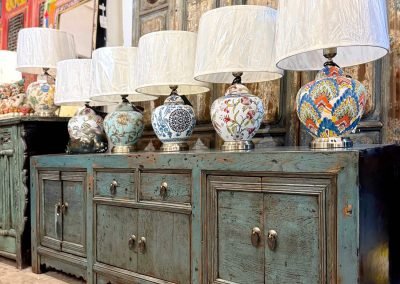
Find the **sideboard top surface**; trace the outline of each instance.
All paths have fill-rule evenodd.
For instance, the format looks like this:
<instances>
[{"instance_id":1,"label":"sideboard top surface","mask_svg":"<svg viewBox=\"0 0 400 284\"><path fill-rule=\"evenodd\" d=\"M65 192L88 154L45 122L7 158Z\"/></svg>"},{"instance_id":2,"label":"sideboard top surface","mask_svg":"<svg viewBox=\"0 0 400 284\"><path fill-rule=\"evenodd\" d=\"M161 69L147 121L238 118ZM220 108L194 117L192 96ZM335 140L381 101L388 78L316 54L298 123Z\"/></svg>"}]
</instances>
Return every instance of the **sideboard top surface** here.
<instances>
[{"instance_id":1,"label":"sideboard top surface","mask_svg":"<svg viewBox=\"0 0 400 284\"><path fill-rule=\"evenodd\" d=\"M27 116L23 116L21 117L13 117L0 119L0 126L4 126L13 124L17 124L27 122L64 122L68 121L71 117L47 117Z\"/></svg>"}]
</instances>

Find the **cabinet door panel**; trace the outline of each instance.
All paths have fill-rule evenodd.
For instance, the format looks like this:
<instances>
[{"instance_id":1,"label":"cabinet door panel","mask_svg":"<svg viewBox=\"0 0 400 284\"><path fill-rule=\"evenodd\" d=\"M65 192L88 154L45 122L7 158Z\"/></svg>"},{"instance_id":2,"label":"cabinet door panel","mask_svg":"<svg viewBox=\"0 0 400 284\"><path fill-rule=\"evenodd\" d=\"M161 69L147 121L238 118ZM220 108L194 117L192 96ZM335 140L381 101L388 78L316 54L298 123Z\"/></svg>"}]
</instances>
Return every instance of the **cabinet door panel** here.
<instances>
[{"instance_id":1,"label":"cabinet door panel","mask_svg":"<svg viewBox=\"0 0 400 284\"><path fill-rule=\"evenodd\" d=\"M63 202L62 206L63 216L63 236L62 251L71 253L82 256L86 256L86 204L85 177L85 173L62 173L63 187Z\"/></svg>"},{"instance_id":2,"label":"cabinet door panel","mask_svg":"<svg viewBox=\"0 0 400 284\"><path fill-rule=\"evenodd\" d=\"M137 209L136 209L105 205L96 205L96 260L99 262L128 270L135 272L137 271L137 241L135 242L129 241L133 234L138 238L137 229Z\"/></svg>"},{"instance_id":3,"label":"cabinet door panel","mask_svg":"<svg viewBox=\"0 0 400 284\"><path fill-rule=\"evenodd\" d=\"M58 174L56 174L53 179L48 179L42 176L39 181L40 185L41 205L42 210L40 217L40 234L41 244L44 246L59 250L61 249L62 229L61 211L62 193L62 182L58 178Z\"/></svg>"},{"instance_id":4,"label":"cabinet door panel","mask_svg":"<svg viewBox=\"0 0 400 284\"><path fill-rule=\"evenodd\" d=\"M264 241L262 236L263 228L263 194L254 192L219 191L218 194L217 232L218 252L218 278L236 283L264 283L264 249L263 245ZM252 228L259 227L261 238L256 246L251 243Z\"/></svg>"},{"instance_id":5,"label":"cabinet door panel","mask_svg":"<svg viewBox=\"0 0 400 284\"><path fill-rule=\"evenodd\" d=\"M264 234L266 242L265 247L265 283L324 283L321 278L321 244L319 240L320 236L320 210L318 196L314 195L284 194L272 193L264 194L264 207L265 217ZM277 233L276 249L272 249L268 246L267 241L269 230L275 230Z\"/></svg>"},{"instance_id":6,"label":"cabinet door panel","mask_svg":"<svg viewBox=\"0 0 400 284\"><path fill-rule=\"evenodd\" d=\"M139 238L144 237L146 241L144 251L140 250L139 244L138 267L138 272L150 276L175 283L190 283L191 260L190 253L190 215L167 212L147 210L139 210Z\"/></svg>"}]
</instances>

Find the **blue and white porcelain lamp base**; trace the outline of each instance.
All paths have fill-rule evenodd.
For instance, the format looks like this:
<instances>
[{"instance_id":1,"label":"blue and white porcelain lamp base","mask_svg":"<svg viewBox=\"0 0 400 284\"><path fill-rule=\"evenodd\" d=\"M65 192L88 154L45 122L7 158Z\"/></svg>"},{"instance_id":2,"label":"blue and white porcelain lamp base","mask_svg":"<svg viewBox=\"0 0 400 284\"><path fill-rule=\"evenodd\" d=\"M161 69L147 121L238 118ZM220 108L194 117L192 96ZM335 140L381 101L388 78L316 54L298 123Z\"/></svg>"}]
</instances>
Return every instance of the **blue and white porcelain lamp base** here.
<instances>
[{"instance_id":1,"label":"blue and white porcelain lamp base","mask_svg":"<svg viewBox=\"0 0 400 284\"><path fill-rule=\"evenodd\" d=\"M189 149L187 142L188 138L191 136L196 123L195 114L192 106L185 103L181 96L180 97L176 91L178 86L170 86L172 91L169 97L165 100L164 104L154 109L151 120L154 131L160 141L163 143L160 149L162 151L184 151Z\"/></svg>"},{"instance_id":2,"label":"blue and white porcelain lamp base","mask_svg":"<svg viewBox=\"0 0 400 284\"><path fill-rule=\"evenodd\" d=\"M143 116L141 112L130 103L127 99L127 95L122 95L122 101L117 107L115 111L110 113L105 117L104 122L104 127L108 138L113 145L111 152L114 153L127 153L135 151L135 145L138 140L142 135L144 127Z\"/></svg>"},{"instance_id":3,"label":"blue and white porcelain lamp base","mask_svg":"<svg viewBox=\"0 0 400 284\"><path fill-rule=\"evenodd\" d=\"M214 128L219 136L224 140L224 144L220 147L222 151L250 150L254 148L254 144L251 139L254 137L262 122L264 114L264 108L261 99L253 95L249 92L248 88L241 84L241 77L242 73L232 73L235 78L231 85L227 90L225 95L215 100L211 107L211 117Z\"/></svg>"},{"instance_id":4,"label":"blue and white porcelain lamp base","mask_svg":"<svg viewBox=\"0 0 400 284\"><path fill-rule=\"evenodd\" d=\"M345 75L343 70L331 60L336 54L336 48L324 49L324 56L329 60L324 64L324 68L318 72L315 80L303 86L299 91L296 98L297 112L300 121L313 137L310 147L315 149L344 148L352 147L353 143L347 135L355 130L365 110L366 98L366 89L361 83Z\"/></svg>"}]
</instances>

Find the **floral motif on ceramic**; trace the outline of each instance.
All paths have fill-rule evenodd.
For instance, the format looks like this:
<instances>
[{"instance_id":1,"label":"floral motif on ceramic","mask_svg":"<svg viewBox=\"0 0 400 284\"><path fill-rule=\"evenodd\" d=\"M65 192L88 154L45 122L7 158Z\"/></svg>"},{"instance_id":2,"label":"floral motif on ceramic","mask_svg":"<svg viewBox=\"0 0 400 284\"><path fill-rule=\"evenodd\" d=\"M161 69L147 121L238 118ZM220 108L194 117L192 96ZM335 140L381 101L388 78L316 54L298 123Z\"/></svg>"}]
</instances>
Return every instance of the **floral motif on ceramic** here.
<instances>
[{"instance_id":1,"label":"floral motif on ceramic","mask_svg":"<svg viewBox=\"0 0 400 284\"><path fill-rule=\"evenodd\" d=\"M81 139L86 137L90 140L93 135L100 135L104 133L103 120L100 116L95 113L95 111L89 108L85 108L79 112L69 120L68 125L68 131L70 138L77 139Z\"/></svg>"},{"instance_id":2,"label":"floral motif on ceramic","mask_svg":"<svg viewBox=\"0 0 400 284\"><path fill-rule=\"evenodd\" d=\"M301 122L312 136L322 138L341 136L354 130L359 122L364 112L366 100L366 91L363 85L359 82L345 76L343 70L334 66L325 66L317 75L315 80L303 86L299 91L296 98L296 108L298 116Z\"/></svg>"},{"instance_id":3,"label":"floral motif on ceramic","mask_svg":"<svg viewBox=\"0 0 400 284\"><path fill-rule=\"evenodd\" d=\"M20 80L11 84L6 83L4 84L0 84L0 117L3 118L13 117L20 116L25 116L30 115L33 111L29 104L28 104L26 95L24 92L24 81Z\"/></svg>"},{"instance_id":4,"label":"floral motif on ceramic","mask_svg":"<svg viewBox=\"0 0 400 284\"><path fill-rule=\"evenodd\" d=\"M185 105L183 99L178 95L175 94L170 96L165 100L164 105L159 106L153 111L151 120L153 128L159 140L164 143L181 142L185 141L191 136L196 123L195 114L193 109L190 105Z\"/></svg>"},{"instance_id":5,"label":"floral motif on ceramic","mask_svg":"<svg viewBox=\"0 0 400 284\"><path fill-rule=\"evenodd\" d=\"M140 112L133 110L129 103L129 107L126 109L115 110L114 112L110 113L105 117L104 122L104 128L108 138L116 146L133 146L141 136L143 132L144 127L143 120L143 116Z\"/></svg>"},{"instance_id":6,"label":"floral motif on ceramic","mask_svg":"<svg viewBox=\"0 0 400 284\"><path fill-rule=\"evenodd\" d=\"M30 84L27 89L28 102L32 107L35 111L35 113L47 113L51 114L56 111L58 107L54 105L54 101L55 85L51 84L44 80L40 80Z\"/></svg>"},{"instance_id":7,"label":"floral motif on ceramic","mask_svg":"<svg viewBox=\"0 0 400 284\"><path fill-rule=\"evenodd\" d=\"M214 101L211 107L211 115L213 126L220 137L225 141L249 141L255 135L261 124L264 114L264 108L261 99L249 93L248 88L241 84L234 84L229 87L224 96L219 98Z\"/></svg>"}]
</instances>

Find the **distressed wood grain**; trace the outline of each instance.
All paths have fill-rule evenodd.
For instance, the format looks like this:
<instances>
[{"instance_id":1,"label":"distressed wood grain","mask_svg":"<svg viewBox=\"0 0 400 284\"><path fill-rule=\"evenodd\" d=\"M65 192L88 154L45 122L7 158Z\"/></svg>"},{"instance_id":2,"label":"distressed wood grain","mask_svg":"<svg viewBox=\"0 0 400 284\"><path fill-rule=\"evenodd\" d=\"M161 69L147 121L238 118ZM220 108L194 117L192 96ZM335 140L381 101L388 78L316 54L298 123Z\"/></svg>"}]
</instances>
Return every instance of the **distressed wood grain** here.
<instances>
[{"instance_id":1,"label":"distressed wood grain","mask_svg":"<svg viewBox=\"0 0 400 284\"><path fill-rule=\"evenodd\" d=\"M122 170L117 171L113 170L107 171L101 170L95 172L95 195L106 197L118 198L127 199L136 199L135 180L134 172L131 170ZM113 181L117 181L117 186L114 192L110 189Z\"/></svg>"}]
</instances>

